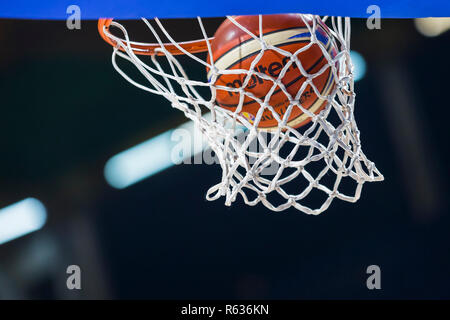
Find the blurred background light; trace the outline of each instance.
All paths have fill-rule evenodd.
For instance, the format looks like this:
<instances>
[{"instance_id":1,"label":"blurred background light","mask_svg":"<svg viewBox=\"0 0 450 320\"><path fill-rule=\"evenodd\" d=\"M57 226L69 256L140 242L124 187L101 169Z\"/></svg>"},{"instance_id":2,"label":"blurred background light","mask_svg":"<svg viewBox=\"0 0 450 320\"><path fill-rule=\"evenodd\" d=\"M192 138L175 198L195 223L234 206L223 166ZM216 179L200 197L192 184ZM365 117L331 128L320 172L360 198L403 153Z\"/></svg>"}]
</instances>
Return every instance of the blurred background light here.
<instances>
[{"instance_id":1,"label":"blurred background light","mask_svg":"<svg viewBox=\"0 0 450 320\"><path fill-rule=\"evenodd\" d=\"M40 201L34 198L27 198L0 210L0 244L2 244L40 229L44 226L47 218L46 208Z\"/></svg>"},{"instance_id":2,"label":"blurred background light","mask_svg":"<svg viewBox=\"0 0 450 320\"><path fill-rule=\"evenodd\" d=\"M363 56L359 53L355 51L351 51L350 53L351 57L354 67L354 81L358 81L362 79L365 75L366 71L366 62Z\"/></svg>"},{"instance_id":3,"label":"blurred background light","mask_svg":"<svg viewBox=\"0 0 450 320\"><path fill-rule=\"evenodd\" d=\"M450 18L417 18L413 21L415 21L415 25L418 31L423 35L429 37L434 37L439 35L445 32L450 29Z\"/></svg>"},{"instance_id":4,"label":"blurred background light","mask_svg":"<svg viewBox=\"0 0 450 320\"><path fill-rule=\"evenodd\" d=\"M207 144L200 131L196 129L192 121L189 121L176 128L165 132L144 142L122 152L109 159L105 165L104 174L108 184L117 189L123 189L147 178L176 164L182 163L185 159L201 152L206 148ZM178 145L180 150L185 150L186 152L175 154L173 152L174 145ZM205 118L210 119L211 115L207 114ZM187 135L187 139L183 136L183 134Z\"/></svg>"},{"instance_id":5,"label":"blurred background light","mask_svg":"<svg viewBox=\"0 0 450 320\"><path fill-rule=\"evenodd\" d=\"M170 152L172 129L133 147L114 156L107 161L104 171L105 177L108 183L113 187L119 189L125 188L167 168L171 165Z\"/></svg>"}]
</instances>

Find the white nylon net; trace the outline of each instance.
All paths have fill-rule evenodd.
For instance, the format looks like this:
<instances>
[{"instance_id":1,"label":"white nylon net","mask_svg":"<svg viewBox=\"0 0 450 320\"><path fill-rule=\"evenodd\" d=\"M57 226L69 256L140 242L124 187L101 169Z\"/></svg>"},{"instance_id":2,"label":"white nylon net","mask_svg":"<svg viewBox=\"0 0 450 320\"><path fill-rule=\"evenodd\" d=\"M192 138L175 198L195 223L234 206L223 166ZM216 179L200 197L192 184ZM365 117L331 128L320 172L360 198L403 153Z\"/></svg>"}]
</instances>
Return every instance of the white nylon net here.
<instances>
[{"instance_id":1,"label":"white nylon net","mask_svg":"<svg viewBox=\"0 0 450 320\"><path fill-rule=\"evenodd\" d=\"M131 47L132 43L124 26L114 21L110 25L123 33L121 37L105 32L117 45L114 49L112 57L113 66L125 79L137 87L168 99L173 107L179 109L191 120L207 139L219 162L222 169L221 181L209 189L206 195L207 200L215 200L223 196L227 205L231 205L240 195L246 204L253 206L259 203L274 211L280 211L293 207L308 214L318 214L327 209L335 198L354 203L359 199L364 181L382 181L383 177L372 162L368 160L361 149L360 134L354 118L354 105L355 99L352 62L350 58L350 18L331 18L299 14L297 18L303 20L309 31L311 45L317 43L328 63L316 73L308 75L297 55L308 48L308 44L292 54L268 43L263 35L264 16L259 16L260 35L253 34L234 20L233 16L227 18L261 44L260 52L255 57L249 70L221 70L206 62L206 54L212 57L210 41L201 18L196 19L208 47L208 52L202 55L189 53L180 46L166 30L160 20L155 19L156 26L142 19L160 45L159 56L143 57L134 53ZM274 50L289 58L276 78L253 69L266 50ZM281 81L287 70L294 63L306 79L295 96L289 94ZM315 114L303 106L300 98L309 84L317 96L327 101L326 105L319 113ZM316 35L319 18L327 24L338 52L333 58ZM242 96L237 107L231 111L220 107L215 99L218 89L236 93ZM279 115L268 102L275 88L281 88L291 102L284 115ZM245 90L254 75L274 84L265 97L259 98ZM335 87L324 96L314 85L313 80L327 70L331 70ZM289 115L294 108L300 108L312 121L296 130L287 125ZM241 74L245 76L241 87L233 88L216 84L214 79L223 74ZM118 63L119 57L131 62L144 77L145 83L139 83L126 74ZM242 115L244 96L255 99L261 107L252 121ZM265 110L270 110L279 126L269 131L257 129ZM186 70L191 64L201 64L205 70L204 79L190 79ZM182 58L171 54L165 47L160 34L185 54ZM206 81L206 68L211 71L211 81Z\"/></svg>"}]
</instances>

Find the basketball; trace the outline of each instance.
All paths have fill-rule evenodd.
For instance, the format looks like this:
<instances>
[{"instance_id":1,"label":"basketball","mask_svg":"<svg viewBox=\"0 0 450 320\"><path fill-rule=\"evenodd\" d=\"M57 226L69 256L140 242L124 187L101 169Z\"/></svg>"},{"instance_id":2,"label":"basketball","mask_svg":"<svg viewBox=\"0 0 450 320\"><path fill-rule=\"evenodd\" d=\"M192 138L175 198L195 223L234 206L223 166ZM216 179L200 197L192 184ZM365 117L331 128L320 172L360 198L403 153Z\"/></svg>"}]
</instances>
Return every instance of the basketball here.
<instances>
[{"instance_id":1,"label":"basketball","mask_svg":"<svg viewBox=\"0 0 450 320\"><path fill-rule=\"evenodd\" d=\"M243 104L240 114L253 124L261 104L253 96L264 101L274 84L275 80L279 79L291 97L286 94L281 87L277 84L267 102L282 119L293 99L294 104L286 125L297 128L311 121L311 117L303 112L298 105L316 114L326 106L327 100L320 98L310 84L306 85L300 97L296 101L296 96L306 79L295 60L290 66L285 65L296 55L306 73L312 77L312 82L316 89L324 98L334 90L333 76L330 65L324 72L320 73L321 69L329 63L318 44L314 42L311 46L311 34L305 22L312 28L313 24L313 16L307 15L291 14L262 15L262 31L265 42L281 50L267 49L254 66L254 71L266 75L269 79L253 74L244 89L246 93L243 100ZM238 69L249 70L261 51L261 42L227 18L218 28L211 43L212 58L215 66L218 70L233 70ZM213 84L216 88L216 103L221 107L234 112L240 101L240 92L234 92L219 88L224 87L242 89L247 76L247 72L235 74L219 74ZM336 46L332 40L329 29L321 20L316 19L316 39L332 57L336 56ZM257 37L260 38L259 16L234 16L234 20ZM273 130L278 127L278 122L270 109L266 108L258 125L258 129ZM208 68L208 81L212 81L212 72ZM297 53L298 50L309 45L310 46ZM207 62L211 64L209 54Z\"/></svg>"}]
</instances>

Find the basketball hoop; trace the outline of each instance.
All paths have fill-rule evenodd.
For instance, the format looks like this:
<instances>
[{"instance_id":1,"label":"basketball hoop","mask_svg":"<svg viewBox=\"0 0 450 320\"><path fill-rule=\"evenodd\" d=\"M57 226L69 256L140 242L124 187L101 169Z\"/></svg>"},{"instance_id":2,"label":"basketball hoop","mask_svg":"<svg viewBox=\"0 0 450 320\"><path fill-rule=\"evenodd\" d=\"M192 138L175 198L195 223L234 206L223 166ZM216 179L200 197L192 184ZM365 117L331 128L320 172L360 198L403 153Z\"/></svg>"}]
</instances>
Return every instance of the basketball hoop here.
<instances>
[{"instance_id":1,"label":"basketball hoop","mask_svg":"<svg viewBox=\"0 0 450 320\"><path fill-rule=\"evenodd\" d=\"M155 38L156 43L144 43L131 41L126 28L112 19L99 19L98 29L103 39L113 46L112 65L129 82L139 88L165 97L173 107L180 110L191 120L207 139L222 168L222 180L208 190L206 196L207 200L215 200L223 196L227 205L231 205L240 195L245 203L252 206L261 203L271 210L280 211L293 207L308 214L318 214L326 210L335 198L355 203L360 197L364 182L380 181L384 178L372 162L367 159L361 148L360 134L353 115L355 99L352 62L350 58L350 18L326 17L299 14L295 16L304 30L301 36L304 44L293 52L285 50L264 32L264 15L257 16L259 28L253 32L249 30L233 16L227 17L228 22L247 35L248 40L258 44L258 52L252 52L251 68L243 69L219 67L211 44L215 38L207 35L202 19L197 20L203 39L177 43L165 28L159 19L155 18L156 28L146 18L142 20ZM277 69L277 74L263 71L254 67L269 51L283 58L284 65ZM320 51L324 59L319 71L306 67L301 58L311 48ZM191 79L179 59L181 55L206 69L204 79ZM131 78L118 64L121 59L134 65L147 82L143 84ZM293 92L282 78L295 68L303 80ZM248 89L256 78L271 88L264 96L258 96ZM280 93L288 98L282 113L277 110L270 99ZM217 79L238 75L240 86L230 86L222 84ZM236 98L236 104L231 107L225 107L221 99L228 94ZM257 108L255 112L247 112L250 101ZM321 102L315 106L306 98L312 97ZM271 125L263 126L268 117L272 120ZM320 77L325 79L322 86L317 84ZM112 30L121 32L121 37L114 35ZM294 113L299 114L295 120L291 117ZM161 41L161 34L169 41ZM145 63L143 56L149 56Z\"/></svg>"}]
</instances>

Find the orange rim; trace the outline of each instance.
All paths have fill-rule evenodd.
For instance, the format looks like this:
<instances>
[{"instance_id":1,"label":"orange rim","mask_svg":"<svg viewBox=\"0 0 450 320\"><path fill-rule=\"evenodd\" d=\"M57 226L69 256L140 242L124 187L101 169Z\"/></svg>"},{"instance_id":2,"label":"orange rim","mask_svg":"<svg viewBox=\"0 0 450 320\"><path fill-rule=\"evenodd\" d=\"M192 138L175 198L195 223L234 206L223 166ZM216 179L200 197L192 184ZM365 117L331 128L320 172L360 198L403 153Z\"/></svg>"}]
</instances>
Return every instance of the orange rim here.
<instances>
[{"instance_id":1,"label":"orange rim","mask_svg":"<svg viewBox=\"0 0 450 320\"><path fill-rule=\"evenodd\" d=\"M164 55L164 52L156 51L156 49L160 49L161 45L157 43L129 43L134 53L138 55ZM203 40L198 40L183 42L178 43L179 46L185 50L190 53L196 53L205 52L208 50L206 40L202 39ZM113 47L117 47L117 43L108 37L105 32L109 32L109 28L114 18L100 18L98 22L98 30L102 38ZM173 43L164 43L164 48L173 55L183 55L186 53L177 48ZM125 51L121 46L120 47L120 51ZM212 38L208 39L212 41Z\"/></svg>"}]
</instances>

